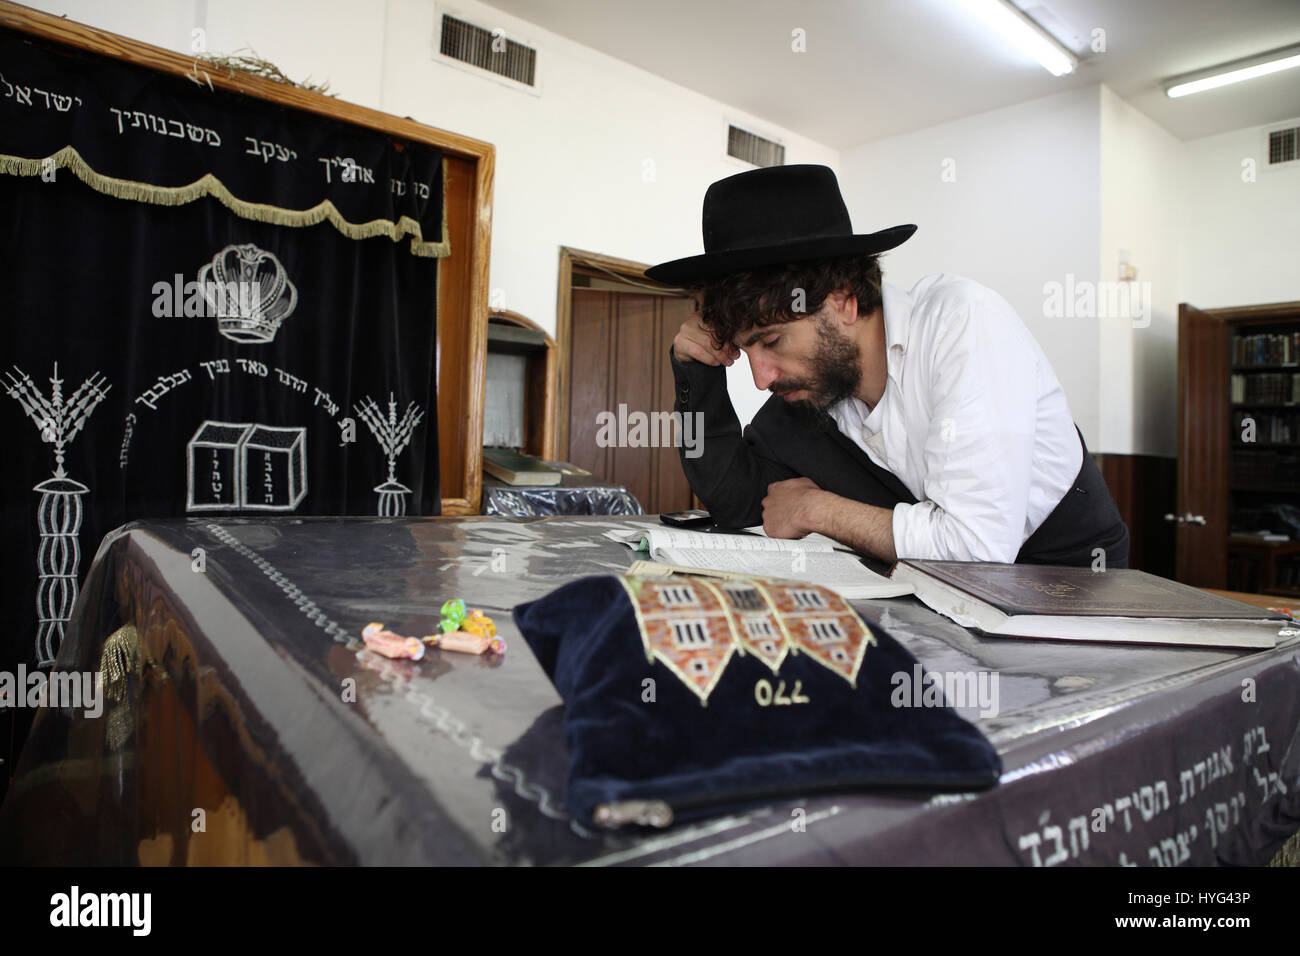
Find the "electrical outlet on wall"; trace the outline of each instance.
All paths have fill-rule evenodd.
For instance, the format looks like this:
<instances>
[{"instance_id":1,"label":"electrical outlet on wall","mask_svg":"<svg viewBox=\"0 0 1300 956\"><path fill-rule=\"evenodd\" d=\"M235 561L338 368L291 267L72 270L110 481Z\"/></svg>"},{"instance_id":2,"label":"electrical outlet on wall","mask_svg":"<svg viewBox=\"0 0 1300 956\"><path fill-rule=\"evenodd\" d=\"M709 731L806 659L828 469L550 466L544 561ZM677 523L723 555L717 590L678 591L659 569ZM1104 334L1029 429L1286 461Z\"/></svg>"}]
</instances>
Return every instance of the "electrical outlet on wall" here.
<instances>
[{"instance_id":1,"label":"electrical outlet on wall","mask_svg":"<svg viewBox=\"0 0 1300 956\"><path fill-rule=\"evenodd\" d=\"M1118 275L1119 281L1134 281L1137 277L1137 268L1130 261L1130 254L1128 250L1122 249L1119 252L1119 266Z\"/></svg>"}]
</instances>

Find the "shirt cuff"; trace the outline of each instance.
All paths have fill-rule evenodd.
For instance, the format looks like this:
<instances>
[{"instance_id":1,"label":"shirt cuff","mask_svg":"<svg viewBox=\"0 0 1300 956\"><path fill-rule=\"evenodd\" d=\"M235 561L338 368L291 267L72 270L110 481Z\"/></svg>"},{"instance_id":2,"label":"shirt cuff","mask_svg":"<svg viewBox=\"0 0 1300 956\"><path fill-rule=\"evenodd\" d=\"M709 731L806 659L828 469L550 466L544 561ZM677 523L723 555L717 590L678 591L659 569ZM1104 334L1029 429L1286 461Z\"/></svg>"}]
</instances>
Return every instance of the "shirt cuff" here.
<instances>
[{"instance_id":1,"label":"shirt cuff","mask_svg":"<svg viewBox=\"0 0 1300 956\"><path fill-rule=\"evenodd\" d=\"M894 506L892 514L892 531L896 556L901 559L911 558L920 560L933 559L934 545L924 532L926 521L936 505L928 500L912 504L900 502Z\"/></svg>"},{"instance_id":2,"label":"shirt cuff","mask_svg":"<svg viewBox=\"0 0 1300 956\"><path fill-rule=\"evenodd\" d=\"M900 559L966 561L991 561L1001 563L1014 563L1020 547L1008 548L1008 556L1003 557L997 548L988 548L986 539L982 541L987 553L978 553L960 536L951 534L943 536L944 522L952 517L946 514L936 514L940 509L934 502L926 500L914 504L898 503L893 507L892 526L896 556Z\"/></svg>"}]
</instances>

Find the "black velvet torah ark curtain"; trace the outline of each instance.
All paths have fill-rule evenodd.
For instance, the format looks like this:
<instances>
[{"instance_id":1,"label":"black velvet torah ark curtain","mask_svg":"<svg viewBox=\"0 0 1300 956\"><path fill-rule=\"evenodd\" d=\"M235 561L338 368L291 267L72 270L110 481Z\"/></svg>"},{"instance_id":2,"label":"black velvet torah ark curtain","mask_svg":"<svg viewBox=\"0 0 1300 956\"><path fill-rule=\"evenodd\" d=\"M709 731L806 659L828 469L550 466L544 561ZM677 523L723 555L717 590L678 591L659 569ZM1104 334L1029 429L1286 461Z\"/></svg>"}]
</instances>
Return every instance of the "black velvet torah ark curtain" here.
<instances>
[{"instance_id":1,"label":"black velvet torah ark curtain","mask_svg":"<svg viewBox=\"0 0 1300 956\"><path fill-rule=\"evenodd\" d=\"M439 150L210 87L122 63L0 31L0 279L4 319L0 342L0 427L5 438L3 599L0 603L0 670L51 663L82 581L102 536L127 520L151 517L257 515L427 515L439 513L435 323L438 257L448 254L443 216L443 162Z\"/></svg>"}]
</instances>

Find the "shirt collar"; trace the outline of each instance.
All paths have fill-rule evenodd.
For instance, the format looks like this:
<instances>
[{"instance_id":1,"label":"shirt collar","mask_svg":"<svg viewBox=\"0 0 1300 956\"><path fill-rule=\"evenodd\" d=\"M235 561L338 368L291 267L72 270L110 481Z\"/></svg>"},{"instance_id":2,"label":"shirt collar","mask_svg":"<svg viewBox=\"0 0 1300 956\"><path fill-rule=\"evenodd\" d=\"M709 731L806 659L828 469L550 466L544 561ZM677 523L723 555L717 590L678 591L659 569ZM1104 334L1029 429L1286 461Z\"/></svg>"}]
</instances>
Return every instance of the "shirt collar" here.
<instances>
[{"instance_id":1,"label":"shirt collar","mask_svg":"<svg viewBox=\"0 0 1300 956\"><path fill-rule=\"evenodd\" d=\"M897 352L906 352L908 335L913 303L911 295L905 291L886 283L882 283L883 314L885 329L887 357L887 365Z\"/></svg>"}]
</instances>

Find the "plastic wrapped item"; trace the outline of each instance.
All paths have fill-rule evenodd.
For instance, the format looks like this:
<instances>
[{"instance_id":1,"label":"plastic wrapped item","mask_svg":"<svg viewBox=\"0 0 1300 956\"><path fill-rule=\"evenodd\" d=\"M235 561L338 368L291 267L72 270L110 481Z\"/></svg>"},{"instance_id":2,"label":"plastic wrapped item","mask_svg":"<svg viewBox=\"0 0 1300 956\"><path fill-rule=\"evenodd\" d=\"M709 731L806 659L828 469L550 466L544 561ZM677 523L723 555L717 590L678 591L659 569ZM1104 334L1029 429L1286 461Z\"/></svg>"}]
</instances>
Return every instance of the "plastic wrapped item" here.
<instances>
[{"instance_id":1,"label":"plastic wrapped item","mask_svg":"<svg viewBox=\"0 0 1300 956\"><path fill-rule=\"evenodd\" d=\"M641 515L645 512L635 497L625 487L613 485L511 486L485 478L483 486L482 513L487 514L532 517L559 515Z\"/></svg>"}]
</instances>

